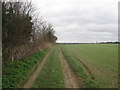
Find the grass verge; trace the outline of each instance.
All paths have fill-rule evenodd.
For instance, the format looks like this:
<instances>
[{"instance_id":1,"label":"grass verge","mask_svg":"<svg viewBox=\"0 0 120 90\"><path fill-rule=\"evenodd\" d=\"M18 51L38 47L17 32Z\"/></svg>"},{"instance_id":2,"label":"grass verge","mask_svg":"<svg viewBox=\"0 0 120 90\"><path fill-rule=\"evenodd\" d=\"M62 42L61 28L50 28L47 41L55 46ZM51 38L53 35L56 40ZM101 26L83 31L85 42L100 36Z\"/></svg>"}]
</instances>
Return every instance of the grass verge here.
<instances>
[{"instance_id":1,"label":"grass verge","mask_svg":"<svg viewBox=\"0 0 120 90\"><path fill-rule=\"evenodd\" d=\"M30 57L26 59L21 61L20 60L9 62L11 61L7 61L3 62L3 67L2 65L3 69L3 74L2 79L3 83L2 81L2 87L5 88L12 88L16 87L16 85L20 83L20 85L24 85L27 81L26 78L31 74L30 72L34 65L34 70L37 66L37 63L43 60L43 58L48 51L48 49L43 50L45 51L38 52L34 54Z\"/></svg>"},{"instance_id":2,"label":"grass verge","mask_svg":"<svg viewBox=\"0 0 120 90\"><path fill-rule=\"evenodd\" d=\"M64 88L64 83L62 70L61 65L59 54L59 50L56 45L51 51L46 62L45 63L40 73L32 87L35 88Z\"/></svg>"}]
</instances>

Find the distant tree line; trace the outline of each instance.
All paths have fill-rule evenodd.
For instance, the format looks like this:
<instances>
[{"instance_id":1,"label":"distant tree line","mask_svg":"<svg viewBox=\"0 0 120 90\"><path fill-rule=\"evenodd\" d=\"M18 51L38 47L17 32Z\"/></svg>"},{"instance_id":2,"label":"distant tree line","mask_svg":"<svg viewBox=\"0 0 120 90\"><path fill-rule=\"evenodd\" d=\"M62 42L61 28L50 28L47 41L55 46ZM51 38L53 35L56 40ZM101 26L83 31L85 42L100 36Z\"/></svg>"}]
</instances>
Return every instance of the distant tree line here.
<instances>
[{"instance_id":1,"label":"distant tree line","mask_svg":"<svg viewBox=\"0 0 120 90\"><path fill-rule=\"evenodd\" d=\"M17 1L17 2L3 1L5 2L2 2L2 40L3 56L3 60L10 60L21 59L25 58L30 55L42 49L47 47L48 44L56 43L55 42L57 39L56 35L55 37L54 34L55 32L53 26L45 21L40 17L39 18L38 12L36 12L35 8L32 3L33 2L21 2Z\"/></svg>"},{"instance_id":2,"label":"distant tree line","mask_svg":"<svg viewBox=\"0 0 120 90\"><path fill-rule=\"evenodd\" d=\"M116 42L99 42L99 44L119 44L120 42L114 41Z\"/></svg>"},{"instance_id":3,"label":"distant tree line","mask_svg":"<svg viewBox=\"0 0 120 90\"><path fill-rule=\"evenodd\" d=\"M89 43L66 43L68 42L64 43L56 43L59 44L120 44L120 42L114 41L116 42L101 42Z\"/></svg>"}]
</instances>

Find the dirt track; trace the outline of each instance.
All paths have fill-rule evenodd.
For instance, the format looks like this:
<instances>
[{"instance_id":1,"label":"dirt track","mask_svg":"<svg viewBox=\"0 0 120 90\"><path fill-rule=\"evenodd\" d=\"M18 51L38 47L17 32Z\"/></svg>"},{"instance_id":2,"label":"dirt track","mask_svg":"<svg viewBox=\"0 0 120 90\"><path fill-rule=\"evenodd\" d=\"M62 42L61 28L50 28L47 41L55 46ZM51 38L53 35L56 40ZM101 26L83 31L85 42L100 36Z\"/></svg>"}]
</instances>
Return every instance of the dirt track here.
<instances>
[{"instance_id":1,"label":"dirt track","mask_svg":"<svg viewBox=\"0 0 120 90\"><path fill-rule=\"evenodd\" d=\"M27 83L22 87L25 88L31 88L33 84L40 72L49 54L49 52L45 57L42 62L41 61L37 69L34 73L29 79Z\"/></svg>"},{"instance_id":2,"label":"dirt track","mask_svg":"<svg viewBox=\"0 0 120 90\"><path fill-rule=\"evenodd\" d=\"M65 88L80 88L83 86L80 86L80 79L72 70L69 64L65 59L62 53L62 51L60 51L60 54L59 54L61 62L62 71L63 71L64 80ZM29 79L27 83L22 87L25 88L31 88L36 79L40 72L47 59L50 52L45 56L45 57L43 61L41 62L40 63L37 69L34 73Z\"/></svg>"},{"instance_id":3,"label":"dirt track","mask_svg":"<svg viewBox=\"0 0 120 90\"><path fill-rule=\"evenodd\" d=\"M80 80L75 74L72 70L69 64L68 63L65 59L61 51L60 53L60 57L62 66L63 74L64 74L64 78L65 88L81 88L79 81Z\"/></svg>"}]
</instances>

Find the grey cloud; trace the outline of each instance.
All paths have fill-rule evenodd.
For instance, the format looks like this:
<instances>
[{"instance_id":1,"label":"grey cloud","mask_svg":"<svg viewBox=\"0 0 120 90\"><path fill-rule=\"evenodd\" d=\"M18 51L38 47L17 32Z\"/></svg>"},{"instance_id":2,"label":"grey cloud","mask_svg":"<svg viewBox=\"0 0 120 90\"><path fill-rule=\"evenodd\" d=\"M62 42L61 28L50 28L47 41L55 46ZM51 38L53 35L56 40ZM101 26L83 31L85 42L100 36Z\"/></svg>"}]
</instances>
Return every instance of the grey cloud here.
<instances>
[{"instance_id":1,"label":"grey cloud","mask_svg":"<svg viewBox=\"0 0 120 90\"><path fill-rule=\"evenodd\" d=\"M79 0L40 0L41 4L39 4L38 7L41 5L41 12L44 17L48 22L52 23L55 28L56 33L55 34L58 38L58 42L86 42L105 41L113 41L117 40L118 35L117 24L118 20L117 15L117 2L118 0Z\"/></svg>"}]
</instances>

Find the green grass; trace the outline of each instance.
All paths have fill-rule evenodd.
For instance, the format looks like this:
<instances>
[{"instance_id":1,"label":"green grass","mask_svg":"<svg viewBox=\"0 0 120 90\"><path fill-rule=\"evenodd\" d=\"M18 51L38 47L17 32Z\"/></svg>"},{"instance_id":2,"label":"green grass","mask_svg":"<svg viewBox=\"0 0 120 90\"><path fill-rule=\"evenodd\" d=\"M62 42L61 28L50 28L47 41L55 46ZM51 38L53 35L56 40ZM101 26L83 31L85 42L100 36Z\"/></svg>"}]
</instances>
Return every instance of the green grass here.
<instances>
[{"instance_id":1,"label":"green grass","mask_svg":"<svg viewBox=\"0 0 120 90\"><path fill-rule=\"evenodd\" d=\"M95 78L95 82L98 82L98 85L103 88L110 87L110 88L117 87L118 83L117 85L118 79L118 45L116 44L76 44L76 45L74 44L70 45L62 45L64 53L66 49L66 53L63 54L69 54L68 58L72 57L73 55L75 56L83 62L90 70ZM81 65L80 65L83 70L84 70L84 75L83 73L82 77L89 76L89 75L85 70L85 68ZM77 67L77 64L74 65L76 66L72 65L72 67ZM76 60L73 58L72 61L73 59L74 62L78 60ZM99 87L95 85L92 85L95 87ZM71 59L67 59L69 60ZM79 72L78 70L77 72ZM89 81L88 79L87 81Z\"/></svg>"},{"instance_id":2,"label":"green grass","mask_svg":"<svg viewBox=\"0 0 120 90\"><path fill-rule=\"evenodd\" d=\"M95 87L98 88L101 86L99 84L101 83L97 81L96 83L94 79L93 81L90 76L87 75L85 70L83 66L80 64L78 62L68 51L66 48L62 47L62 51L65 58L70 65L73 71L80 77L81 77L81 81L79 82L83 85L80 85L86 88L91 88L89 87L93 88Z\"/></svg>"},{"instance_id":3,"label":"green grass","mask_svg":"<svg viewBox=\"0 0 120 90\"><path fill-rule=\"evenodd\" d=\"M35 88L64 88L64 82L61 64L60 59L60 49L61 47L64 56L67 61L70 65L72 69L77 75L81 77L81 81L84 87L93 88L112 88L116 87L117 89L118 81L118 45L116 44L67 44L65 45L55 45L51 50L49 55L40 73L36 79L32 87ZM21 84L25 84L27 80L25 79L30 75L28 75L33 67L37 68L38 64L37 63L42 60L48 50L46 49L45 51L41 52L39 52L26 59L22 61L17 60L19 61L8 62L8 61L3 63L3 79L2 77L3 82L2 84L3 88L11 88L16 87L16 85L23 81ZM81 61L88 67L92 74L92 76L96 79L94 80L92 79L89 72L87 70L84 66L84 65L79 62L80 61Z\"/></svg>"},{"instance_id":4,"label":"green grass","mask_svg":"<svg viewBox=\"0 0 120 90\"><path fill-rule=\"evenodd\" d=\"M64 87L63 74L62 72L60 59L59 54L59 50L58 46L55 46L51 51L46 62L45 63L40 73L32 87L35 88L63 88Z\"/></svg>"},{"instance_id":5,"label":"green grass","mask_svg":"<svg viewBox=\"0 0 120 90\"><path fill-rule=\"evenodd\" d=\"M3 62L3 69L2 82L3 80L2 85L2 87L5 88L12 88L16 87L17 84L19 84L19 81L21 85L25 84L26 78L30 72L33 66L37 65L38 62L42 60L45 55L45 53L49 50L47 49L41 52L38 52L34 54L30 57L26 59L21 61L20 60L9 62L11 61L7 61Z\"/></svg>"}]
</instances>

